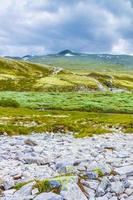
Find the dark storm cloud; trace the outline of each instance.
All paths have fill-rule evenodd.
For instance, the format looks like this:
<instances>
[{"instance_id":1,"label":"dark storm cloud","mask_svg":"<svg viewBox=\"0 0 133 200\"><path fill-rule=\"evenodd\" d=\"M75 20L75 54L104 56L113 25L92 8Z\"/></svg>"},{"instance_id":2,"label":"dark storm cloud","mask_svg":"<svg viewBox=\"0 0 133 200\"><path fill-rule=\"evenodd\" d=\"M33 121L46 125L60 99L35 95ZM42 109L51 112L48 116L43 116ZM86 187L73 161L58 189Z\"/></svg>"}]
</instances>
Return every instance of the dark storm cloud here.
<instances>
[{"instance_id":1,"label":"dark storm cloud","mask_svg":"<svg viewBox=\"0 0 133 200\"><path fill-rule=\"evenodd\" d=\"M36 54L42 54L59 51L68 48L76 51L89 52L127 53L133 54L133 48L131 44L133 43L133 0L36 0L22 0L24 1L16 0L1 0L2 7L0 7L0 55L13 55Z\"/></svg>"}]
</instances>

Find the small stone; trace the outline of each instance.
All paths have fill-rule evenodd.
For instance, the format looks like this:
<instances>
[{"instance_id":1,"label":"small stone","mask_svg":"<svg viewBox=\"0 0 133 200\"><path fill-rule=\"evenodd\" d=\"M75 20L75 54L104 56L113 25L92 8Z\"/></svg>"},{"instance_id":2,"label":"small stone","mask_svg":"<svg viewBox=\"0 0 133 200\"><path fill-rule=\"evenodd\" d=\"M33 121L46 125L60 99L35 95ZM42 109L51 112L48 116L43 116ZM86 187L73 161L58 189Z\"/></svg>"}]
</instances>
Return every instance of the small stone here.
<instances>
[{"instance_id":1,"label":"small stone","mask_svg":"<svg viewBox=\"0 0 133 200\"><path fill-rule=\"evenodd\" d=\"M120 182L119 181L111 183L111 192L113 192L119 195L123 193L125 189L124 188L123 184Z\"/></svg>"},{"instance_id":2,"label":"small stone","mask_svg":"<svg viewBox=\"0 0 133 200\"><path fill-rule=\"evenodd\" d=\"M82 162L80 160L76 160L75 162L74 160L73 166L77 166Z\"/></svg>"},{"instance_id":3,"label":"small stone","mask_svg":"<svg viewBox=\"0 0 133 200\"><path fill-rule=\"evenodd\" d=\"M60 173L69 173L73 171L73 167L70 163L66 162L59 162L57 163L56 164L56 170Z\"/></svg>"},{"instance_id":4,"label":"small stone","mask_svg":"<svg viewBox=\"0 0 133 200\"><path fill-rule=\"evenodd\" d=\"M9 177L6 177L4 180L4 181L3 185L5 190L7 190L13 187L15 183L14 182L13 178Z\"/></svg>"},{"instance_id":5,"label":"small stone","mask_svg":"<svg viewBox=\"0 0 133 200\"><path fill-rule=\"evenodd\" d=\"M133 190L133 178L129 178L128 181L130 185L130 189L131 187Z\"/></svg>"},{"instance_id":6,"label":"small stone","mask_svg":"<svg viewBox=\"0 0 133 200\"><path fill-rule=\"evenodd\" d=\"M118 168L115 169L116 172L121 175L126 174L128 176L132 176L133 174L133 165L129 165L127 166L126 166Z\"/></svg>"},{"instance_id":7,"label":"small stone","mask_svg":"<svg viewBox=\"0 0 133 200\"><path fill-rule=\"evenodd\" d=\"M86 177L90 179L95 180L98 178L98 174L92 171L88 171L84 174L85 176Z\"/></svg>"},{"instance_id":8,"label":"small stone","mask_svg":"<svg viewBox=\"0 0 133 200\"><path fill-rule=\"evenodd\" d=\"M129 197L132 193L133 195L133 189L129 188L128 187L125 191L125 192Z\"/></svg>"},{"instance_id":9,"label":"small stone","mask_svg":"<svg viewBox=\"0 0 133 200\"><path fill-rule=\"evenodd\" d=\"M119 196L120 199L124 199L125 200L128 196L128 195L124 193L120 195Z\"/></svg>"},{"instance_id":10,"label":"small stone","mask_svg":"<svg viewBox=\"0 0 133 200\"><path fill-rule=\"evenodd\" d=\"M51 192L47 193L42 193L35 197L34 200L63 200L63 196L62 198L61 196Z\"/></svg>"},{"instance_id":11,"label":"small stone","mask_svg":"<svg viewBox=\"0 0 133 200\"><path fill-rule=\"evenodd\" d=\"M29 183L20 188L19 190L14 193L14 196L17 197L18 196L19 197L20 196L25 197L31 195L32 193L33 186L35 185L35 182L30 182L32 183Z\"/></svg>"},{"instance_id":12,"label":"small stone","mask_svg":"<svg viewBox=\"0 0 133 200\"><path fill-rule=\"evenodd\" d=\"M49 180L49 185L50 191L52 191L56 193L60 193L61 187L62 186L60 182L56 180Z\"/></svg>"},{"instance_id":13,"label":"small stone","mask_svg":"<svg viewBox=\"0 0 133 200\"><path fill-rule=\"evenodd\" d=\"M4 183L4 179L2 178L0 178L0 188Z\"/></svg>"},{"instance_id":14,"label":"small stone","mask_svg":"<svg viewBox=\"0 0 133 200\"><path fill-rule=\"evenodd\" d=\"M99 184L99 181L95 180L90 180L84 181L83 179L82 183L83 185L94 190L96 190Z\"/></svg>"},{"instance_id":15,"label":"small stone","mask_svg":"<svg viewBox=\"0 0 133 200\"><path fill-rule=\"evenodd\" d=\"M112 197L108 200L118 200L118 198L116 197Z\"/></svg>"},{"instance_id":16,"label":"small stone","mask_svg":"<svg viewBox=\"0 0 133 200\"><path fill-rule=\"evenodd\" d=\"M94 197L89 197L89 200L96 200L96 198Z\"/></svg>"},{"instance_id":17,"label":"small stone","mask_svg":"<svg viewBox=\"0 0 133 200\"><path fill-rule=\"evenodd\" d=\"M102 196L104 196L106 192L106 189L111 185L109 180L107 179L109 178L104 177L98 187L96 191L96 195L97 197Z\"/></svg>"},{"instance_id":18,"label":"small stone","mask_svg":"<svg viewBox=\"0 0 133 200\"><path fill-rule=\"evenodd\" d=\"M120 158L127 158L129 156L128 152L122 151L118 153L117 152L117 156Z\"/></svg>"},{"instance_id":19,"label":"small stone","mask_svg":"<svg viewBox=\"0 0 133 200\"><path fill-rule=\"evenodd\" d=\"M111 173L112 169L113 168L109 165L105 163L104 164L100 164L99 167L100 171L101 170L104 175L109 175Z\"/></svg>"},{"instance_id":20,"label":"small stone","mask_svg":"<svg viewBox=\"0 0 133 200\"><path fill-rule=\"evenodd\" d=\"M48 161L45 159L38 157L40 156L36 157L38 156L34 157L30 156L28 157L23 157L22 160L23 160L25 164L31 164L44 165L48 164Z\"/></svg>"},{"instance_id":21,"label":"small stone","mask_svg":"<svg viewBox=\"0 0 133 200\"><path fill-rule=\"evenodd\" d=\"M39 193L38 188L36 188L32 190L32 195L38 194Z\"/></svg>"},{"instance_id":22,"label":"small stone","mask_svg":"<svg viewBox=\"0 0 133 200\"><path fill-rule=\"evenodd\" d=\"M74 200L87 200L87 198L76 183L72 182L70 182L65 186L64 190L60 191L62 192L60 193L63 198L63 199Z\"/></svg>"},{"instance_id":23,"label":"small stone","mask_svg":"<svg viewBox=\"0 0 133 200\"><path fill-rule=\"evenodd\" d=\"M103 197L97 197L96 200L107 200L109 199L105 196L101 196Z\"/></svg>"},{"instance_id":24,"label":"small stone","mask_svg":"<svg viewBox=\"0 0 133 200\"><path fill-rule=\"evenodd\" d=\"M9 189L11 190L6 190L3 192L4 196L8 196L12 195L17 191L14 189Z\"/></svg>"},{"instance_id":25,"label":"small stone","mask_svg":"<svg viewBox=\"0 0 133 200\"><path fill-rule=\"evenodd\" d=\"M132 195L130 196L125 200L133 200L133 195Z\"/></svg>"},{"instance_id":26,"label":"small stone","mask_svg":"<svg viewBox=\"0 0 133 200\"><path fill-rule=\"evenodd\" d=\"M123 179L122 181L124 188L129 188L130 186L130 184L127 179Z\"/></svg>"},{"instance_id":27,"label":"small stone","mask_svg":"<svg viewBox=\"0 0 133 200\"><path fill-rule=\"evenodd\" d=\"M37 143L34 141L28 138L29 139L27 139L23 142L27 145L32 146L37 146Z\"/></svg>"},{"instance_id":28,"label":"small stone","mask_svg":"<svg viewBox=\"0 0 133 200\"><path fill-rule=\"evenodd\" d=\"M90 198L94 198L95 196L95 190L92 189L84 186L84 188L86 192L87 197Z\"/></svg>"},{"instance_id":29,"label":"small stone","mask_svg":"<svg viewBox=\"0 0 133 200\"><path fill-rule=\"evenodd\" d=\"M25 197L21 200L33 200L35 196L33 195L29 195Z\"/></svg>"}]
</instances>

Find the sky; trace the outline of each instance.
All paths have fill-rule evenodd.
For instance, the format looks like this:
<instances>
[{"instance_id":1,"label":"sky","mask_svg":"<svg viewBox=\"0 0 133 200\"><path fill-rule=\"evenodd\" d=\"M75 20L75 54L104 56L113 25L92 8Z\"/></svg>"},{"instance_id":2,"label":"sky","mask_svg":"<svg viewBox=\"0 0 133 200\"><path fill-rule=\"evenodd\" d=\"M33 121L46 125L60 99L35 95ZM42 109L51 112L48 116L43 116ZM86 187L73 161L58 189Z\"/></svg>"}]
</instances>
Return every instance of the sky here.
<instances>
[{"instance_id":1,"label":"sky","mask_svg":"<svg viewBox=\"0 0 133 200\"><path fill-rule=\"evenodd\" d=\"M65 49L69 49L77 52L96 53L128 54L133 54L133 0L1 0L0 13L0 55L3 56L7 55L12 56L21 56L29 54L35 55L40 55L58 52Z\"/></svg>"}]
</instances>

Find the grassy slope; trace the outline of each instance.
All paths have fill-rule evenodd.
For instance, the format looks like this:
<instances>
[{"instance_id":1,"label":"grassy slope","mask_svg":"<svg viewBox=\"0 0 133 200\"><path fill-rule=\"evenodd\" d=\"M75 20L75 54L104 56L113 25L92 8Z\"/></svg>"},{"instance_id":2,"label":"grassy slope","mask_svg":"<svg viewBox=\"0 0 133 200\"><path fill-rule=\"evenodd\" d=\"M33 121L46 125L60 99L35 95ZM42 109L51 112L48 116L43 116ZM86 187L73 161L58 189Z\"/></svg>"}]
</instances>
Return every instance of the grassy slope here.
<instances>
[{"instance_id":1,"label":"grassy slope","mask_svg":"<svg viewBox=\"0 0 133 200\"><path fill-rule=\"evenodd\" d=\"M117 128L121 127L124 132L133 132L133 98L132 93L126 92L122 93L100 92L88 93L87 90L98 90L99 83L107 90L111 87L116 87L121 89L132 90L133 88L133 73L128 71L120 71L117 73L114 71L82 70L72 71L62 70L57 73L58 70L45 65L34 64L26 62L4 59L0 59L0 105L5 107L0 107L0 133L2 134L6 132L11 135L14 134L27 134L33 131L41 132L50 131L55 131L53 132L61 131L65 132L70 131L74 131L76 137L90 136L93 134L97 134L111 132L113 127ZM17 103L13 102L12 99L17 101ZM15 106L21 106L16 109ZM8 92L9 90L14 92ZM40 92L34 92L39 90ZM16 91L22 91L20 92L15 92ZM45 93L41 92L45 91ZM117 114L122 113L124 114Z\"/></svg>"},{"instance_id":2,"label":"grassy slope","mask_svg":"<svg viewBox=\"0 0 133 200\"><path fill-rule=\"evenodd\" d=\"M25 62L1 58L0 61L0 89L1 91L6 90L14 90L19 91L26 90L24 91L30 90L34 90L34 84L38 78L49 76L52 72L52 68L49 67L45 65L36 64Z\"/></svg>"},{"instance_id":3,"label":"grassy slope","mask_svg":"<svg viewBox=\"0 0 133 200\"><path fill-rule=\"evenodd\" d=\"M98 88L96 83L95 80L85 77L86 80L78 75L74 75L72 72L68 72L64 70L63 70L59 73L60 75L56 74L56 70L53 68L49 66L45 65L35 64L21 61L6 59L1 58L0 61L0 90L3 91L7 90L22 91L74 91L81 87L79 86L85 85L85 87L87 83L88 88L92 89L96 89ZM69 79L64 79L63 76L73 75L75 77L72 77L72 78L76 79L80 79L79 80L79 82L75 81L70 82L71 76Z\"/></svg>"},{"instance_id":4,"label":"grassy slope","mask_svg":"<svg viewBox=\"0 0 133 200\"><path fill-rule=\"evenodd\" d=\"M95 90L99 90L99 83L102 84L105 89L108 90L111 88L118 88L126 90L133 90L133 73L128 71L129 72L121 71L116 75L116 71L103 71L99 70L99 72L94 71L90 70L84 70L72 71L62 70L58 72L58 70L49 66L45 65L35 64L26 62L7 59L0 58L0 91L10 90L13 91L53 91L60 92L67 91L65 92L72 91L80 91Z\"/></svg>"},{"instance_id":5,"label":"grassy slope","mask_svg":"<svg viewBox=\"0 0 133 200\"><path fill-rule=\"evenodd\" d=\"M133 70L133 57L131 56L126 56L122 55L120 56L102 55L93 55L91 54L87 56L73 56L69 57L65 56L40 56L34 57L29 61L33 62L51 65L64 68L69 70L73 69L74 70L80 70L101 71L110 71L114 70L121 71L125 71L129 70L129 71Z\"/></svg>"}]
</instances>

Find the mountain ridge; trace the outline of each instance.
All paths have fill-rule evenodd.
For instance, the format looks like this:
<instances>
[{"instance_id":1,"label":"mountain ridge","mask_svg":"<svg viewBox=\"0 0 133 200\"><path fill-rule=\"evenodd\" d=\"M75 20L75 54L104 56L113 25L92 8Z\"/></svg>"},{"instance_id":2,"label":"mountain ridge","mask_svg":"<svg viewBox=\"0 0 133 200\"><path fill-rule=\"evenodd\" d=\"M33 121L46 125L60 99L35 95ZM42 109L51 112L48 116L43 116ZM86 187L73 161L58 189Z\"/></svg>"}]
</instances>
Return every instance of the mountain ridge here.
<instances>
[{"instance_id":1,"label":"mountain ridge","mask_svg":"<svg viewBox=\"0 0 133 200\"><path fill-rule=\"evenodd\" d=\"M133 70L133 56L131 55L126 55L102 54L91 54L75 52L71 50L67 49L64 50L54 54L40 55L27 55L20 57L16 57L6 56L5 58L16 60L32 62L33 63L45 64L62 68L73 69L81 69L90 70L90 68L94 69L96 68L99 70L100 67L100 70L106 66L106 69L109 70L113 67L114 70L118 70L120 68L123 70Z\"/></svg>"},{"instance_id":2,"label":"mountain ridge","mask_svg":"<svg viewBox=\"0 0 133 200\"><path fill-rule=\"evenodd\" d=\"M44 56L49 56L60 55L71 54L80 56L84 55L89 56L95 56L93 55L97 56L95 55L100 56L113 56L111 57L115 56L122 57L122 56L127 57L133 57L133 55L129 54L121 54L105 53L94 53L78 52L76 50L76 52L70 49L65 49L63 50L62 50L56 53L52 53L39 55L33 55L29 54L22 56L10 56L6 55L8 56L4 56L2 57L8 58L21 59L27 57L35 57L33 56L37 57Z\"/></svg>"}]
</instances>

